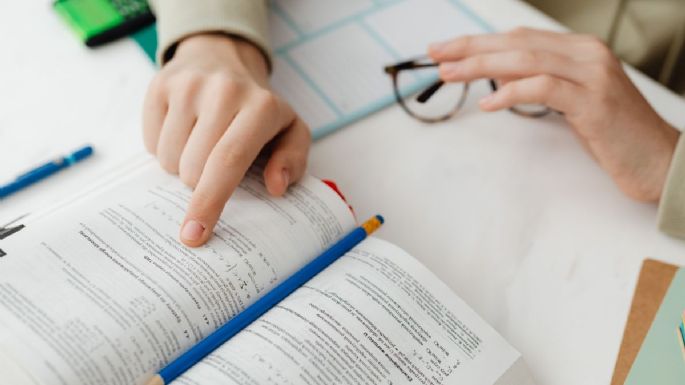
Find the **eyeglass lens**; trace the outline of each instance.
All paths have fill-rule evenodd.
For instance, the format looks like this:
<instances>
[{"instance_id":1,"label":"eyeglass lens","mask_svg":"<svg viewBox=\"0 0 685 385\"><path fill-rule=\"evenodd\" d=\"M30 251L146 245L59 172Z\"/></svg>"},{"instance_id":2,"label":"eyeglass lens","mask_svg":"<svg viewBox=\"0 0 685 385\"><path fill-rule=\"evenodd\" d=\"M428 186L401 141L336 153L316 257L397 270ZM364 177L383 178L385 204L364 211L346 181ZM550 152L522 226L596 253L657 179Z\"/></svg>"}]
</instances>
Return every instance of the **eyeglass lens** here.
<instances>
[{"instance_id":1,"label":"eyeglass lens","mask_svg":"<svg viewBox=\"0 0 685 385\"><path fill-rule=\"evenodd\" d=\"M402 106L408 113L417 118L426 121L438 121L447 119L459 110L465 98L466 86L462 83L445 83L439 80L437 67L431 66L398 71L395 80L396 93L399 97Z\"/></svg>"}]
</instances>

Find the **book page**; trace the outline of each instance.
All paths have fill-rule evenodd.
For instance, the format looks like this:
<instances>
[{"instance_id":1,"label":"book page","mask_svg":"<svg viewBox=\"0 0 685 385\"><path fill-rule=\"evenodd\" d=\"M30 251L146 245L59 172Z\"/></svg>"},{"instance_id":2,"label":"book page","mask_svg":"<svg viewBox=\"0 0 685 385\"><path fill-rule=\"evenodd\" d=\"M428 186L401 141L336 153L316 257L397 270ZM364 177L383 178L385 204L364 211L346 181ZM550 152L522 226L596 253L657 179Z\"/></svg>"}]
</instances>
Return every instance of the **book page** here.
<instances>
[{"instance_id":1,"label":"book page","mask_svg":"<svg viewBox=\"0 0 685 385\"><path fill-rule=\"evenodd\" d=\"M204 247L189 249L176 240L191 192L174 177L163 172L151 161L116 186L97 196L73 203L39 220L0 244L6 255L0 259L0 350L17 362L39 382L45 384L130 384L139 383L213 331L355 227L354 218L345 202L324 183L308 176L281 198L272 198L266 191L260 169L251 170L228 203L212 238Z\"/></svg>"},{"instance_id":2,"label":"book page","mask_svg":"<svg viewBox=\"0 0 685 385\"><path fill-rule=\"evenodd\" d=\"M375 238L369 238L324 271L175 381L173 385L226 385L237 384L264 385L279 384L288 385L303 384L316 385L339 384L465 384L474 385L511 384L522 385L531 383L517 351L511 346L421 264L396 246Z\"/></svg>"}]
</instances>

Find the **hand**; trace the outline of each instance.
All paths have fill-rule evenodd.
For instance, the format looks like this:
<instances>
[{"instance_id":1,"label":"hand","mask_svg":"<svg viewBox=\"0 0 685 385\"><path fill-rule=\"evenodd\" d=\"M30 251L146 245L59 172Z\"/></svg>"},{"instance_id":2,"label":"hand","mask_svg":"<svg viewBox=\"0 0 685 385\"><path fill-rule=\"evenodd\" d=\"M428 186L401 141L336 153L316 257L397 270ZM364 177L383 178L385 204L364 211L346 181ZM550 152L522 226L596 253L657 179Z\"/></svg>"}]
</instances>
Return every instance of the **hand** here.
<instances>
[{"instance_id":1,"label":"hand","mask_svg":"<svg viewBox=\"0 0 685 385\"><path fill-rule=\"evenodd\" d=\"M226 203L252 163L265 146L269 143L270 156L264 171L265 184L269 192L276 196L282 195L290 184L300 179L305 170L308 151L311 140L308 127L296 115L290 106L269 89L266 60L259 50L250 43L220 35L206 35L191 36L180 43L172 60L163 67L150 84L145 100L143 122L144 143L149 152L156 155L162 167L170 173L178 174L184 183L194 189L180 233L180 238L186 245L195 247L203 244L209 239Z\"/></svg>"},{"instance_id":2,"label":"hand","mask_svg":"<svg viewBox=\"0 0 685 385\"><path fill-rule=\"evenodd\" d=\"M480 101L480 107L487 112L511 107L518 104L543 104L562 113L575 131L583 144L610 175L625 194L640 201L656 201L660 198L679 133L655 112L626 75L620 62L600 40L593 37L520 28L508 33L460 37L444 43L432 45L428 51L432 59L440 63L440 76L444 81L461 82L484 78L498 79L504 84L499 90Z\"/></svg>"}]
</instances>

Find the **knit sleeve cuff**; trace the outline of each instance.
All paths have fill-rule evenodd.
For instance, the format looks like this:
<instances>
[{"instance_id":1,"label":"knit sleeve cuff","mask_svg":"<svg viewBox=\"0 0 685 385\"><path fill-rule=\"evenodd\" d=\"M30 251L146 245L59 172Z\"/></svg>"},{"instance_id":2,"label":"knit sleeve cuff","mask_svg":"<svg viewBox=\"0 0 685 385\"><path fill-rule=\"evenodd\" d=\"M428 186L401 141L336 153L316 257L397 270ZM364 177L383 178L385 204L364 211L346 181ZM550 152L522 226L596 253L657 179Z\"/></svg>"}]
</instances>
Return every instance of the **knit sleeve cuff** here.
<instances>
[{"instance_id":1,"label":"knit sleeve cuff","mask_svg":"<svg viewBox=\"0 0 685 385\"><path fill-rule=\"evenodd\" d=\"M661 231L670 235L681 238L685 238L685 135L681 134L676 147L672 160L666 183L663 190L659 206L659 227Z\"/></svg>"},{"instance_id":2,"label":"knit sleeve cuff","mask_svg":"<svg viewBox=\"0 0 685 385\"><path fill-rule=\"evenodd\" d=\"M244 39L252 43L262 51L270 65L271 60L268 42L268 22L266 1L260 0L194 0L190 2L186 0L158 0L151 3L157 16L158 40L157 59L161 66L171 59L178 43L186 37L203 32L223 33Z\"/></svg>"}]
</instances>

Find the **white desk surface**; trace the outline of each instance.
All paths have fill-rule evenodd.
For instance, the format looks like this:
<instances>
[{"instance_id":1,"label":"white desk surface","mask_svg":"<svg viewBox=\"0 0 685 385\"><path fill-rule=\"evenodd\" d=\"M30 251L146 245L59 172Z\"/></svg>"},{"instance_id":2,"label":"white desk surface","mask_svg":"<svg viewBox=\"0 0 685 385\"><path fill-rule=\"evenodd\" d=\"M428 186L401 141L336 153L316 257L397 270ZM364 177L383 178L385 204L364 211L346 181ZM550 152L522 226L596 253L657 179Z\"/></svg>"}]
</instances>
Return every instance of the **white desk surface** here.
<instances>
[{"instance_id":1,"label":"white desk surface","mask_svg":"<svg viewBox=\"0 0 685 385\"><path fill-rule=\"evenodd\" d=\"M685 265L685 243L660 234L656 228L656 205L633 202L622 194L577 143L567 126L557 117L535 120L520 118L506 112L486 114L476 109L474 94L464 114L441 125L425 126L409 118L398 108L393 106L327 137L313 145L309 172L336 180L361 217L380 212L389 220L378 236L394 242L414 254L521 351L539 384L607 384L611 375L641 261L648 255ZM132 41L123 41L93 52L81 47L53 14L47 0L13 2L0 4L0 33L3 51L0 67L0 181L35 163L87 142L95 144L96 154L92 159L47 180L0 203L0 221L68 197L123 160L141 151L140 118L144 91L155 70ZM525 4L510 0L463 0L492 25L501 31L520 25L556 28L560 27ZM642 76L637 78L640 88L662 114L679 127L685 127L685 102ZM483 93L482 83L473 93Z\"/></svg>"}]
</instances>

